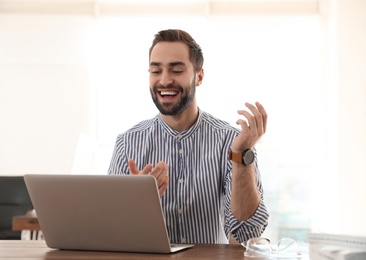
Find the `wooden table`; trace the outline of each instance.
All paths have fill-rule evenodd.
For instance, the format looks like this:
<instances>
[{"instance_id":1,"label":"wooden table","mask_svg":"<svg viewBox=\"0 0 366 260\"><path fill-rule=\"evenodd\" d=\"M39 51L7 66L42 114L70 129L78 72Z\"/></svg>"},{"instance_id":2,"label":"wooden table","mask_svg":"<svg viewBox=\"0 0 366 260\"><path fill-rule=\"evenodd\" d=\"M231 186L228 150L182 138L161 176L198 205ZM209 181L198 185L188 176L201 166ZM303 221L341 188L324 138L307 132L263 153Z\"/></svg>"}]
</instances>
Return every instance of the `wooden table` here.
<instances>
[{"instance_id":1,"label":"wooden table","mask_svg":"<svg viewBox=\"0 0 366 260\"><path fill-rule=\"evenodd\" d=\"M48 248L44 241L33 241L11 240L0 240L0 259L17 259L38 260L42 259L63 260L71 259L75 260L80 259L108 259L112 260L121 259L128 259L132 260L143 259L155 260L162 259L178 259L183 260L187 259L192 260L199 259L201 260L226 259L244 259L244 248L239 245L196 245L192 248L187 249L173 254L157 254L135 253L88 251L80 251L58 250Z\"/></svg>"}]
</instances>

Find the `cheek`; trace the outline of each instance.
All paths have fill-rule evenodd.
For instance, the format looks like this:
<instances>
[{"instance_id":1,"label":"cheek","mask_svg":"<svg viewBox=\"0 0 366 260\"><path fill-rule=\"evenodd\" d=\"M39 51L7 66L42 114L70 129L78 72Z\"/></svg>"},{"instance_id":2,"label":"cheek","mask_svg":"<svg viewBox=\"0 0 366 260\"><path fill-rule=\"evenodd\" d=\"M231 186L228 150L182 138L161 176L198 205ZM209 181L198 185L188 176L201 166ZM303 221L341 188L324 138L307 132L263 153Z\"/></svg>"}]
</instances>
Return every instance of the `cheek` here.
<instances>
[{"instance_id":1,"label":"cheek","mask_svg":"<svg viewBox=\"0 0 366 260\"><path fill-rule=\"evenodd\" d=\"M158 80L152 76L150 76L149 79L149 84L151 90L155 85L159 84L158 83Z\"/></svg>"},{"instance_id":2,"label":"cheek","mask_svg":"<svg viewBox=\"0 0 366 260\"><path fill-rule=\"evenodd\" d=\"M191 87L192 83L194 83L194 78L192 77L186 77L188 76L185 77L175 78L174 82L178 85L186 88L189 87Z\"/></svg>"}]
</instances>

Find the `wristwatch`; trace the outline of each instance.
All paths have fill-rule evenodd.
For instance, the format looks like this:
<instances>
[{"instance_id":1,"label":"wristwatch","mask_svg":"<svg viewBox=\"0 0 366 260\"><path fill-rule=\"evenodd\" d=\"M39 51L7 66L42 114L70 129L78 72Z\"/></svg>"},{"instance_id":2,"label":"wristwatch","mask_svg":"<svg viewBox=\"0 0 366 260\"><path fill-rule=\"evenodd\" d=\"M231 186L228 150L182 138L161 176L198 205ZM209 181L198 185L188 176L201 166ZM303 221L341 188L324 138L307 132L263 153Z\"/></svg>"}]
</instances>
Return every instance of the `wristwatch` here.
<instances>
[{"instance_id":1,"label":"wristwatch","mask_svg":"<svg viewBox=\"0 0 366 260\"><path fill-rule=\"evenodd\" d=\"M247 166L251 165L254 162L255 156L254 152L250 149L248 149L242 152L243 153L238 153L234 152L230 149L228 154L228 158L234 162L243 164Z\"/></svg>"}]
</instances>

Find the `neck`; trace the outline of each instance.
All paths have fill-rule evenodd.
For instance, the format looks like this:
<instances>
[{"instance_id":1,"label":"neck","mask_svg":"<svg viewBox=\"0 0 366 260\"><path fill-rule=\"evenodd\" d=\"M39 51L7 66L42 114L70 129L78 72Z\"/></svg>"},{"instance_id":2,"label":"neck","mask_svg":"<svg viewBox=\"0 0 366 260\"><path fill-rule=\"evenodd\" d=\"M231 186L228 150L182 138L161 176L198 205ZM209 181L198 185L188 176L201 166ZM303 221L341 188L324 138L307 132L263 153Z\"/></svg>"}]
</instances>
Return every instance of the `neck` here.
<instances>
[{"instance_id":1,"label":"neck","mask_svg":"<svg viewBox=\"0 0 366 260\"><path fill-rule=\"evenodd\" d=\"M198 117L198 108L195 102L191 102L193 103L184 111L181 114L172 116L170 115L162 115L162 117L166 124L170 127L176 131L181 132L185 131L191 128L192 126L196 121Z\"/></svg>"}]
</instances>

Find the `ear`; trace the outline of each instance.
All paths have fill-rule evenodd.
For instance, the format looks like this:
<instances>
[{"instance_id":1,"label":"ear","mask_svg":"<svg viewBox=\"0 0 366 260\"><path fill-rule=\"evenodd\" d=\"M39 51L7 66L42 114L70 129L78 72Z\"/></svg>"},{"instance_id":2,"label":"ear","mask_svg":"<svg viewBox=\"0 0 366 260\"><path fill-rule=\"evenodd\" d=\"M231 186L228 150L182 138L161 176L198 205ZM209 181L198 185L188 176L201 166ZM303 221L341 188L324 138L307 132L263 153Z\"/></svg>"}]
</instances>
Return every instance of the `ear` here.
<instances>
[{"instance_id":1,"label":"ear","mask_svg":"<svg viewBox=\"0 0 366 260\"><path fill-rule=\"evenodd\" d=\"M204 70L203 68L199 70L196 74L196 86L200 86L202 83L204 76Z\"/></svg>"}]
</instances>

